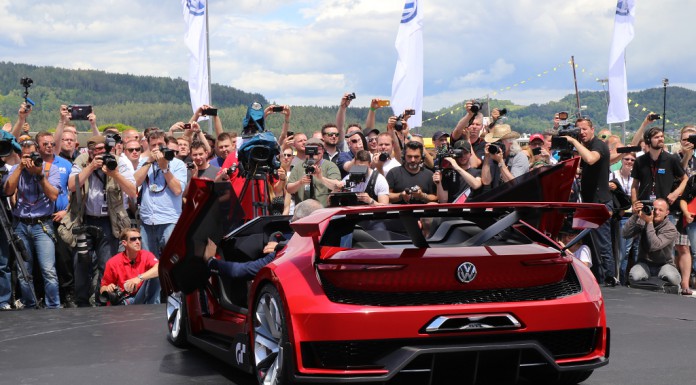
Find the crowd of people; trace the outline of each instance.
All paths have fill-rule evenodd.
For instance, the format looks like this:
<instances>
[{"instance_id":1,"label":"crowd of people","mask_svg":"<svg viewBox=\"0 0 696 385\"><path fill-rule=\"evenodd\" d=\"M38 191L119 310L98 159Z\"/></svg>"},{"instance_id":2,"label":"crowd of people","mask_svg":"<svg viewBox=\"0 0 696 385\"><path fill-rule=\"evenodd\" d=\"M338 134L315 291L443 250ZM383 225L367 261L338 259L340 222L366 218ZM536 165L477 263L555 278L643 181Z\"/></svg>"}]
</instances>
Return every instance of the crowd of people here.
<instances>
[{"instance_id":1,"label":"crowd of people","mask_svg":"<svg viewBox=\"0 0 696 385\"><path fill-rule=\"evenodd\" d=\"M591 237L569 249L595 272L598 281L612 286L658 277L680 287L681 293L691 295L692 256L696 250L696 208L690 208L696 194L694 148L696 125L682 128L679 155L664 150L664 133L654 126L649 114L637 132L629 148L607 129L597 131L591 119L579 118L572 125L557 115L547 131L532 134L522 148L519 137L496 108L485 118L474 101L466 102L466 113L450 132L437 131L432 137L434 150L425 150L423 136L408 129L409 113L390 117L384 125L376 125L375 112L384 104L373 98L364 125L344 122L352 99L347 93L341 99L335 120L316 130L291 131L291 107L252 103L238 133L223 129L223 123L210 106L201 106L188 121L175 122L167 131L155 127L119 132L114 126L99 130L94 111L87 117L93 134L84 144L78 143L77 131L67 106L61 106L54 134L46 130L29 137L26 127L32 108L22 103L15 124L3 127L16 138L21 151L4 157L3 194L11 211L12 235L18 237L26 250L25 258L17 258L10 252L8 239L0 239L0 309L42 306L46 308L98 306L103 302L130 304L159 302L158 258L180 216L192 177L231 182L237 192L250 169L241 153L253 134L267 130L272 113L283 118L272 172L268 172L261 193L270 196L269 214L292 215L303 200L328 207L332 192L354 192L359 203L370 205L452 202L483 193L536 168L547 166L577 155L581 160L571 201L605 204L613 218L591 232ZM215 136L203 132L197 121L206 116L213 121ZM577 233L566 227L558 240L567 244ZM14 269L12 258L23 259L24 269ZM560 150L551 144L560 137L566 146ZM34 277L33 281L25 278L21 270ZM594 243L594 256L586 244ZM363 179L354 180L359 171Z\"/></svg>"}]
</instances>

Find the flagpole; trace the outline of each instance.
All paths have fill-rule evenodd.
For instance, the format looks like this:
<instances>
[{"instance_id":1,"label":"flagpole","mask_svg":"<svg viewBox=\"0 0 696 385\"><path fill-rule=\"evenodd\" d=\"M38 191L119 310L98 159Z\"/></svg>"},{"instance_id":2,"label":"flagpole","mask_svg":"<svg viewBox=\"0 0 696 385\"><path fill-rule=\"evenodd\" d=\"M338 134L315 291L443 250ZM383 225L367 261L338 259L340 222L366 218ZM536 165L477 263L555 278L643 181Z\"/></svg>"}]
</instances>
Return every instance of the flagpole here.
<instances>
[{"instance_id":1,"label":"flagpole","mask_svg":"<svg viewBox=\"0 0 696 385\"><path fill-rule=\"evenodd\" d=\"M209 16L208 0L206 0L205 8L206 26L206 47L207 67L208 77L207 75L208 83L208 96L209 104L213 106L212 97L211 74L210 58L209 49L209 26L208 28L209 20ZM213 132L213 128L212 119L208 118L208 131L212 136Z\"/></svg>"},{"instance_id":2,"label":"flagpole","mask_svg":"<svg viewBox=\"0 0 696 385\"><path fill-rule=\"evenodd\" d=\"M577 118L582 118L581 114L580 101L577 80L575 67L574 56L571 56L571 65L573 72L574 83L575 89L576 98L577 106L577 112L576 114Z\"/></svg>"}]
</instances>

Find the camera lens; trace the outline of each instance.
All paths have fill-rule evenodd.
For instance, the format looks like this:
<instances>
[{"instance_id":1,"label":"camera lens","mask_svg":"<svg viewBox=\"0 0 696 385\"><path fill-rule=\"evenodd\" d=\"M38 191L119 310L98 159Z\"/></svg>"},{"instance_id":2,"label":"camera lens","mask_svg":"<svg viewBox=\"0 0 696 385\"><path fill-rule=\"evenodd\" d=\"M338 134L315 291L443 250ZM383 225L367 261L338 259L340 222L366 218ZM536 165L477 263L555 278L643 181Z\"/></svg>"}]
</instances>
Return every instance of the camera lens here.
<instances>
[{"instance_id":1,"label":"camera lens","mask_svg":"<svg viewBox=\"0 0 696 385\"><path fill-rule=\"evenodd\" d=\"M386 162L389 158L389 154L385 152L383 152L379 154L379 161L384 162Z\"/></svg>"}]
</instances>

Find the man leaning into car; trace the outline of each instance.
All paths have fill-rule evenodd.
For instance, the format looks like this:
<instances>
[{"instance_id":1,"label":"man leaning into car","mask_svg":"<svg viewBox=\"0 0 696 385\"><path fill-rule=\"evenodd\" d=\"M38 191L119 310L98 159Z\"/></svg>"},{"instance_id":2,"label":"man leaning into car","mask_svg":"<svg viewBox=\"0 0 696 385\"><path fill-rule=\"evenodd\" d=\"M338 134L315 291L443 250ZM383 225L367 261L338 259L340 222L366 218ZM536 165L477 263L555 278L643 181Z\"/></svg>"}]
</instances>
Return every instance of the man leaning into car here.
<instances>
[{"instance_id":1,"label":"man leaning into car","mask_svg":"<svg viewBox=\"0 0 696 385\"><path fill-rule=\"evenodd\" d=\"M209 239L204 251L203 257L210 273L214 273L228 278L244 280L250 280L254 278L260 269L275 259L278 242L273 241L269 241L263 249L263 257L252 261L244 262L237 262L221 260L215 258L217 246L213 241ZM310 214L319 209L323 208L321 203L313 199L309 199L299 203L296 207L291 222L298 220Z\"/></svg>"}]
</instances>

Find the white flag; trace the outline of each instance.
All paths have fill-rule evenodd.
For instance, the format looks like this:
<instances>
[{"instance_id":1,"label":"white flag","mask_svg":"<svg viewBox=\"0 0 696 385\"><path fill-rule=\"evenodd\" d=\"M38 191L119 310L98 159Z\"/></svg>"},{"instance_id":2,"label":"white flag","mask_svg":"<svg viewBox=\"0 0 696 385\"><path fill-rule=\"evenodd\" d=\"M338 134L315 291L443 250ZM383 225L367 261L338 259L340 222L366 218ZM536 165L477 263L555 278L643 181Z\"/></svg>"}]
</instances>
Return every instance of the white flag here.
<instances>
[{"instance_id":1,"label":"white flag","mask_svg":"<svg viewBox=\"0 0 696 385\"><path fill-rule=\"evenodd\" d=\"M609 96L610 100L607 113L607 124L625 122L629 120L629 115L627 93L627 82L625 60L625 50L627 46L632 40L634 36L635 6L635 0L618 0L616 8L614 31L610 54L608 75L609 91Z\"/></svg>"},{"instance_id":2,"label":"white flag","mask_svg":"<svg viewBox=\"0 0 696 385\"><path fill-rule=\"evenodd\" d=\"M210 104L207 56L206 22L207 4L207 0L182 0L183 14L187 28L185 36L185 43L189 51L190 60L189 67L189 86L192 108L194 112L201 106L205 104Z\"/></svg>"},{"instance_id":3,"label":"white flag","mask_svg":"<svg viewBox=\"0 0 696 385\"><path fill-rule=\"evenodd\" d=\"M422 123L423 77L423 63L422 10L419 6L419 0L406 0L395 44L398 55L398 58L393 79L391 105L394 115L400 115L407 109L415 109L416 114L409 119L408 123L409 127L420 127Z\"/></svg>"}]
</instances>

